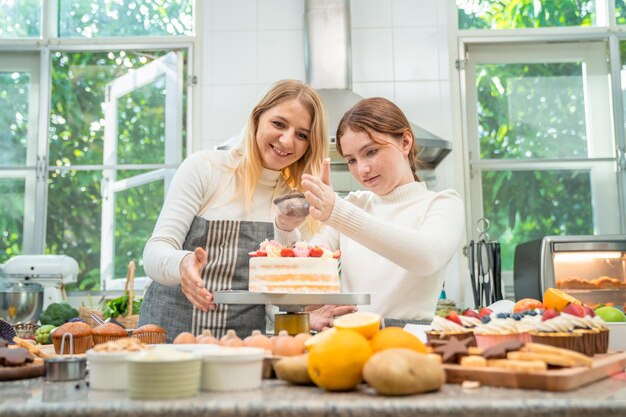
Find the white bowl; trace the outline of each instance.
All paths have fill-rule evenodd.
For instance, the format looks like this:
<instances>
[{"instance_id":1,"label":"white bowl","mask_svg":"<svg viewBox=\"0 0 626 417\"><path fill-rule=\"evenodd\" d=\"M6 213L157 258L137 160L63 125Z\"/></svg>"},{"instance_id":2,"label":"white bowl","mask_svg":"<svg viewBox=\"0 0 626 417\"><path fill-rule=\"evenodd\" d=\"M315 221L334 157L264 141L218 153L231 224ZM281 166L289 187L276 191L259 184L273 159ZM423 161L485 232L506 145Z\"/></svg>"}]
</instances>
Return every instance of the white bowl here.
<instances>
[{"instance_id":1,"label":"white bowl","mask_svg":"<svg viewBox=\"0 0 626 417\"><path fill-rule=\"evenodd\" d=\"M204 391L235 391L260 388L262 379L263 360L266 354L265 350L261 348L249 347L220 347L216 349L207 350L202 353L202 370L201 389Z\"/></svg>"},{"instance_id":2,"label":"white bowl","mask_svg":"<svg viewBox=\"0 0 626 417\"><path fill-rule=\"evenodd\" d=\"M139 352L100 352L89 350L87 353L87 357L89 372L89 385L91 389L98 390L110 390L121 391L128 389L127 362L127 358L131 355L137 354Z\"/></svg>"},{"instance_id":3,"label":"white bowl","mask_svg":"<svg viewBox=\"0 0 626 417\"><path fill-rule=\"evenodd\" d=\"M609 336L609 351L626 351L626 322L605 322L605 325L610 329Z\"/></svg>"},{"instance_id":4,"label":"white bowl","mask_svg":"<svg viewBox=\"0 0 626 417\"><path fill-rule=\"evenodd\" d=\"M164 347L138 353L128 358L128 393L131 398L142 398L165 399L187 397L197 394L199 390L202 365L200 356L193 353L179 351Z\"/></svg>"}]
</instances>

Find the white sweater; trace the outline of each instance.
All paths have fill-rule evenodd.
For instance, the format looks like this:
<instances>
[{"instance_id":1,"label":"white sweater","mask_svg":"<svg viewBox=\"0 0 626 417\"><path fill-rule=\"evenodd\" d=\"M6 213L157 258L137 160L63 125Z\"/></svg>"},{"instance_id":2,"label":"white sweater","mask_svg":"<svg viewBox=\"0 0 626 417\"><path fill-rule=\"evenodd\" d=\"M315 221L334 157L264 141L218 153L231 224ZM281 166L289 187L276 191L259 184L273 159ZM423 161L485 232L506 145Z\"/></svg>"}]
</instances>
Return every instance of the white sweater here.
<instances>
[{"instance_id":1,"label":"white sweater","mask_svg":"<svg viewBox=\"0 0 626 417\"><path fill-rule=\"evenodd\" d=\"M387 318L406 320L432 320L443 283L443 270L461 243L464 231L464 210L462 201L457 192L450 190L439 192L428 191L423 182L413 182L397 188L385 196L380 196L368 191L351 192L344 200L337 198L331 215L320 232L310 240L312 244L322 243L333 249L341 248L342 292L371 293L371 305L359 306L359 311L373 311ZM286 243L300 238L297 231L287 233L275 228L278 239Z\"/></svg>"},{"instance_id":2,"label":"white sweater","mask_svg":"<svg viewBox=\"0 0 626 417\"><path fill-rule=\"evenodd\" d=\"M236 178L233 171L240 160L230 152L224 151L202 151L194 154L185 160L178 169L171 183L161 212L152 235L145 246L143 257L145 271L151 279L165 285L175 285L180 284L179 264L184 256L191 252L181 249L194 217L198 215L209 220L231 220L273 222L276 212L276 207L271 201L276 197L289 191L282 178L280 172L263 169L260 180L252 197L252 207L249 213L245 210L243 199L235 196ZM208 200L212 204L202 213L198 213Z\"/></svg>"}]
</instances>

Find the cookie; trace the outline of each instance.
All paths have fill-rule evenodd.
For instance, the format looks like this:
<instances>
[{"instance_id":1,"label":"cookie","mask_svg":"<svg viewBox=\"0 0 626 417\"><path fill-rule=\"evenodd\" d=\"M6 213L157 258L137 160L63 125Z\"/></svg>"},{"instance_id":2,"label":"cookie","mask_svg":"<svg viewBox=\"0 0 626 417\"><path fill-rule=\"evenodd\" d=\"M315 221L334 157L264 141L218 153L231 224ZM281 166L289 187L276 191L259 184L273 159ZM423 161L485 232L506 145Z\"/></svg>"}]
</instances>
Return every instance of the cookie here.
<instances>
[{"instance_id":1,"label":"cookie","mask_svg":"<svg viewBox=\"0 0 626 417\"><path fill-rule=\"evenodd\" d=\"M460 365L466 367L486 367L487 365L487 359L481 356L471 355L473 356L468 356L462 357L460 361Z\"/></svg>"},{"instance_id":2,"label":"cookie","mask_svg":"<svg viewBox=\"0 0 626 417\"><path fill-rule=\"evenodd\" d=\"M516 372L539 372L547 370L547 363L540 361L529 361L506 359L491 359L486 361L489 367L494 367L508 370ZM509 352L512 353L518 353L516 352Z\"/></svg>"},{"instance_id":3,"label":"cookie","mask_svg":"<svg viewBox=\"0 0 626 417\"><path fill-rule=\"evenodd\" d=\"M22 366L28 363L33 363L33 358L27 350L23 348L0 348L0 365L7 367L11 367Z\"/></svg>"}]
</instances>

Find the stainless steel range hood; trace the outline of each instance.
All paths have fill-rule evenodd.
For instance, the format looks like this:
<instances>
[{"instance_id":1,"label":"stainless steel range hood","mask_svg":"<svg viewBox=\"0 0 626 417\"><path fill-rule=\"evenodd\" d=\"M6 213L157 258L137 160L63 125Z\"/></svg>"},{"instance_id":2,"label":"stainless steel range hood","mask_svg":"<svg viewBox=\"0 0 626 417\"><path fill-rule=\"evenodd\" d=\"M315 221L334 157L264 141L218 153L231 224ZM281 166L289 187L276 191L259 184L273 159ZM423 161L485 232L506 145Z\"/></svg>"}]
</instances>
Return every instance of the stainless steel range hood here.
<instances>
[{"instance_id":1,"label":"stainless steel range hood","mask_svg":"<svg viewBox=\"0 0 626 417\"><path fill-rule=\"evenodd\" d=\"M345 164L335 149L335 133L340 119L347 110L363 98L351 90L352 84L351 57L350 52L351 38L349 0L305 0L305 66L307 83L316 88L323 100L328 114L329 130L331 141L331 161L336 164ZM451 143L412 123L412 127L418 149L418 157L423 163L425 168L434 169L452 149Z\"/></svg>"}]
</instances>

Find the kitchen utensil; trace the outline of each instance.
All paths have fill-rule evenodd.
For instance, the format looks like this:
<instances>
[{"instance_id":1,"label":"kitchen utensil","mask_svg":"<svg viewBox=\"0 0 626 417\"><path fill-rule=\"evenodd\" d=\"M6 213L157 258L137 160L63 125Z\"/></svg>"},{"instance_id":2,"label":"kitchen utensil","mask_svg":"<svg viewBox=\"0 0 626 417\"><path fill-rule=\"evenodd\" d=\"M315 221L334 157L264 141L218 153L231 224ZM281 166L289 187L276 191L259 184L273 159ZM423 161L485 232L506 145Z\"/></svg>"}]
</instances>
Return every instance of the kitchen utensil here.
<instances>
[{"instance_id":1,"label":"kitchen utensil","mask_svg":"<svg viewBox=\"0 0 626 417\"><path fill-rule=\"evenodd\" d=\"M87 359L89 363L89 380L90 388L96 390L112 390L123 391L128 388L128 381L127 360L129 356L139 352L101 352L90 350L87 353Z\"/></svg>"},{"instance_id":2,"label":"kitchen utensil","mask_svg":"<svg viewBox=\"0 0 626 417\"><path fill-rule=\"evenodd\" d=\"M87 362L85 357L73 356L73 335L69 333L65 333L62 337L61 342L61 347L60 352L64 352L66 338L68 341L70 355L61 355L54 357L45 359L44 363L46 370L46 380L54 382L68 381L84 379L86 375L86 366Z\"/></svg>"},{"instance_id":3,"label":"kitchen utensil","mask_svg":"<svg viewBox=\"0 0 626 417\"><path fill-rule=\"evenodd\" d=\"M501 276L501 261L500 242L490 240L487 231L489 228L489 221L485 219L480 219L477 223L478 241L471 240L464 248L464 253L468 258L469 274L474 302L475 309L503 299Z\"/></svg>"},{"instance_id":4,"label":"kitchen utensil","mask_svg":"<svg viewBox=\"0 0 626 417\"><path fill-rule=\"evenodd\" d=\"M304 217L308 216L310 206L303 194L294 189L289 193L274 199L273 202L282 214L293 217Z\"/></svg>"},{"instance_id":5,"label":"kitchen utensil","mask_svg":"<svg viewBox=\"0 0 626 417\"><path fill-rule=\"evenodd\" d=\"M0 317L11 324L15 324L19 322L29 322L38 320L42 311L44 298L44 289L41 285L34 283L30 283L12 282L8 281L6 282L0 282Z\"/></svg>"},{"instance_id":6,"label":"kitchen utensil","mask_svg":"<svg viewBox=\"0 0 626 417\"><path fill-rule=\"evenodd\" d=\"M5 321L0 319L0 338L4 339L6 341L10 344L14 344L13 339L15 336L16 338L16 333L14 329L9 323Z\"/></svg>"}]
</instances>

